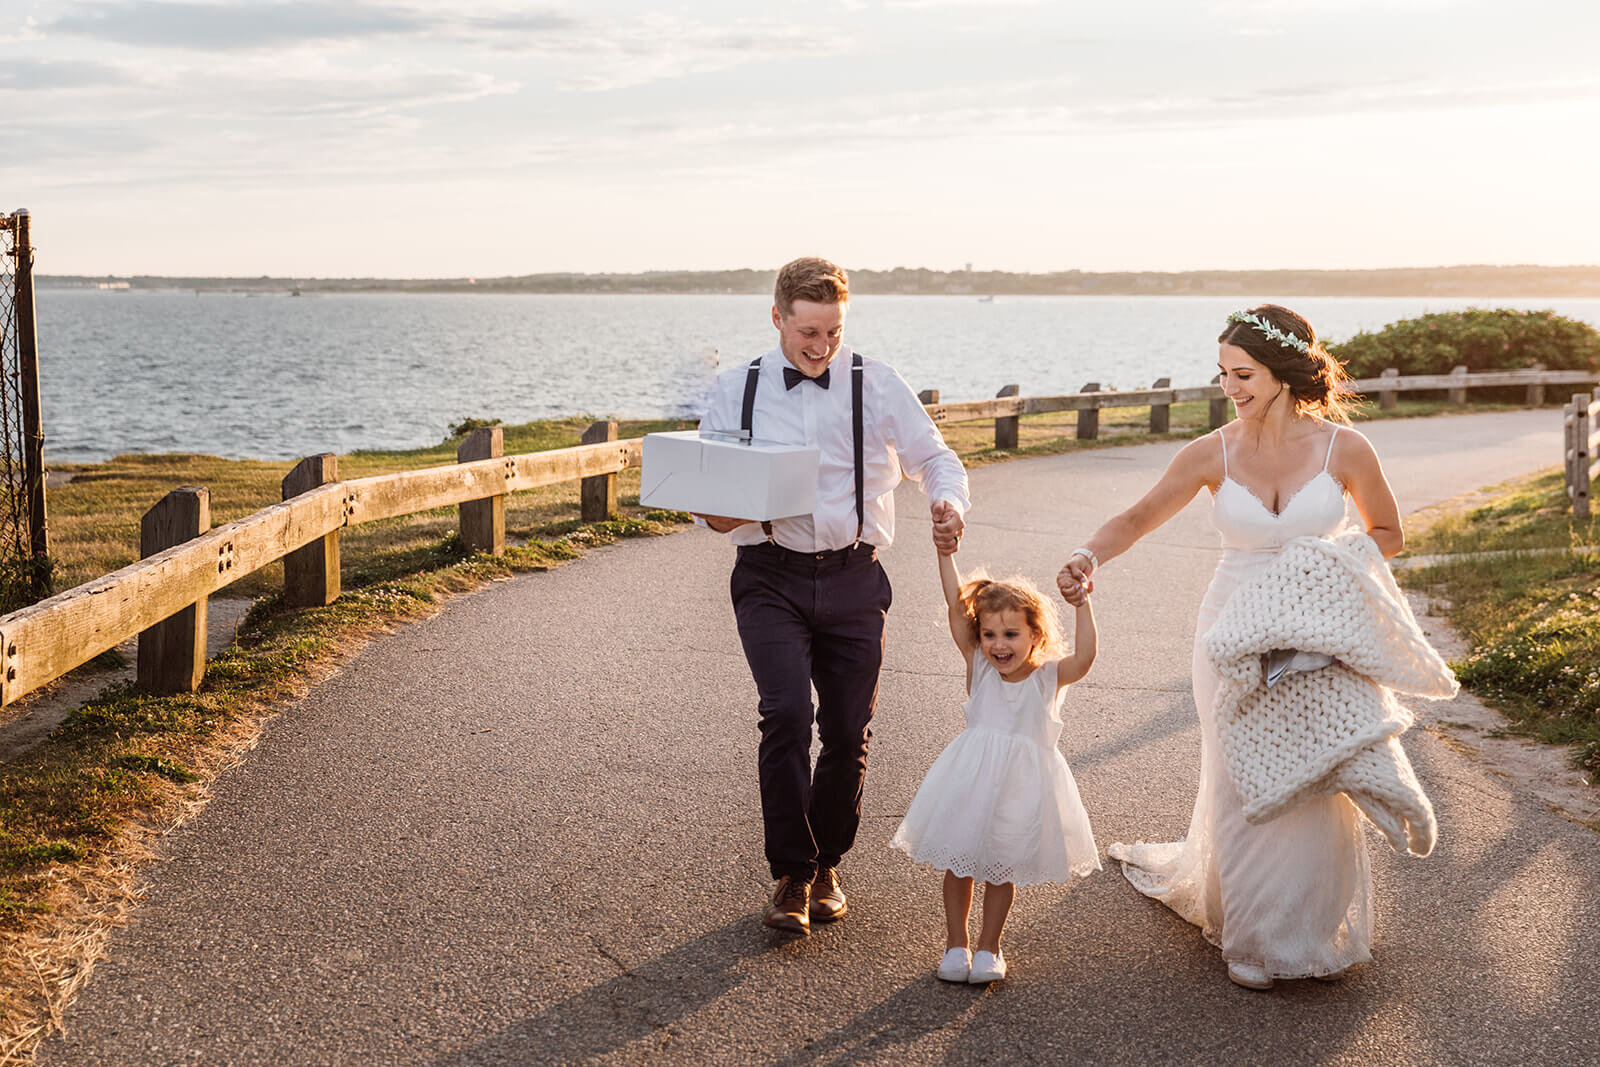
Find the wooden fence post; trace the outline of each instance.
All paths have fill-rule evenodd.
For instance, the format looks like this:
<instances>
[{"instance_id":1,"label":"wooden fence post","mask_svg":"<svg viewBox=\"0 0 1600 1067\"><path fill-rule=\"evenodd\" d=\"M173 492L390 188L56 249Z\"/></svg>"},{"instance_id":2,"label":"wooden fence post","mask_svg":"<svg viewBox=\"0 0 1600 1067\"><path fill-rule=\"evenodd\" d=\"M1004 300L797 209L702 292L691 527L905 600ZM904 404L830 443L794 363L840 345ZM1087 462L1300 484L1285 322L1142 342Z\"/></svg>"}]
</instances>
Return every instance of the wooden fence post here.
<instances>
[{"instance_id":1,"label":"wooden fence post","mask_svg":"<svg viewBox=\"0 0 1600 1067\"><path fill-rule=\"evenodd\" d=\"M483 499L464 502L458 505L460 539L469 552L486 552L496 555L503 554L505 534L505 495L500 494ZM468 462L497 457L503 455L503 431L500 426L477 428L458 447L458 462Z\"/></svg>"},{"instance_id":2,"label":"wooden fence post","mask_svg":"<svg viewBox=\"0 0 1600 1067\"><path fill-rule=\"evenodd\" d=\"M1572 395L1573 418L1572 501L1574 519L1586 520L1590 517L1590 458L1589 449L1590 429L1589 406L1591 398L1587 392Z\"/></svg>"},{"instance_id":3,"label":"wooden fence post","mask_svg":"<svg viewBox=\"0 0 1600 1067\"><path fill-rule=\"evenodd\" d=\"M1525 402L1528 407L1538 407L1543 405L1545 401L1545 384L1540 376L1528 383ZM1542 362L1536 362L1531 368L1536 375L1541 375L1547 369Z\"/></svg>"},{"instance_id":4,"label":"wooden fence post","mask_svg":"<svg viewBox=\"0 0 1600 1067\"><path fill-rule=\"evenodd\" d=\"M994 422L995 442L995 450L1010 450L1018 448L1019 436L1019 416L996 418ZM1002 387L996 394L997 398L1017 396L1020 392L1020 385L1010 384Z\"/></svg>"},{"instance_id":5,"label":"wooden fence post","mask_svg":"<svg viewBox=\"0 0 1600 1067\"><path fill-rule=\"evenodd\" d=\"M940 391L937 389L924 389L918 393L919 402L924 405L937 404L940 402Z\"/></svg>"},{"instance_id":6,"label":"wooden fence post","mask_svg":"<svg viewBox=\"0 0 1600 1067\"><path fill-rule=\"evenodd\" d=\"M581 519L585 522L605 521L615 514L618 507L616 474L607 474L581 479ZM581 444L590 444L614 441L618 438L618 424L613 420L593 422L581 436Z\"/></svg>"},{"instance_id":7,"label":"wooden fence post","mask_svg":"<svg viewBox=\"0 0 1600 1067\"><path fill-rule=\"evenodd\" d=\"M137 656L137 685L146 692L162 694L196 691L203 680L206 658L207 624L207 598L201 595L196 602L139 634ZM141 518L140 555L144 558L186 542L210 529L209 491L206 487L182 486L170 492ZM232 565L230 560L218 566Z\"/></svg>"},{"instance_id":8,"label":"wooden fence post","mask_svg":"<svg viewBox=\"0 0 1600 1067\"><path fill-rule=\"evenodd\" d=\"M15 386L20 396L23 491L26 495L32 567L30 577L31 591L36 599L43 599L51 594L47 520L44 450L38 366L34 272L34 250L31 245L29 211L19 208L10 219L13 238L13 314L18 364Z\"/></svg>"},{"instance_id":9,"label":"wooden fence post","mask_svg":"<svg viewBox=\"0 0 1600 1067\"><path fill-rule=\"evenodd\" d=\"M340 558L340 532L336 530L284 557L284 600L289 605L306 607L330 605L341 593ZM336 454L321 453L302 459L282 480L282 497L285 501L318 487L338 480Z\"/></svg>"},{"instance_id":10,"label":"wooden fence post","mask_svg":"<svg viewBox=\"0 0 1600 1067\"><path fill-rule=\"evenodd\" d=\"M1562 453L1564 476L1564 485L1571 503L1575 506L1576 500L1575 494L1576 484L1574 473L1575 456L1576 452L1574 443L1575 427L1575 405L1570 401L1562 409L1563 429Z\"/></svg>"},{"instance_id":11,"label":"wooden fence post","mask_svg":"<svg viewBox=\"0 0 1600 1067\"><path fill-rule=\"evenodd\" d=\"M1170 431L1170 404L1152 404L1150 411L1150 433L1155 434L1164 434ZM1164 377L1153 381L1151 389L1166 389L1171 387L1171 378Z\"/></svg>"},{"instance_id":12,"label":"wooden fence post","mask_svg":"<svg viewBox=\"0 0 1600 1067\"><path fill-rule=\"evenodd\" d=\"M1080 440L1097 440L1099 427L1099 408L1094 408L1078 409L1077 416L1076 438ZM1102 389L1099 382L1090 382L1081 386L1078 392L1083 393L1097 393Z\"/></svg>"},{"instance_id":13,"label":"wooden fence post","mask_svg":"<svg viewBox=\"0 0 1600 1067\"><path fill-rule=\"evenodd\" d=\"M1381 372L1380 378L1386 380L1386 384L1380 384L1378 389L1380 410L1393 410L1397 407L1398 399L1398 386L1399 370L1395 368L1387 368Z\"/></svg>"},{"instance_id":14,"label":"wooden fence post","mask_svg":"<svg viewBox=\"0 0 1600 1067\"><path fill-rule=\"evenodd\" d=\"M1461 364L1452 369L1450 376L1453 380L1448 392L1448 402L1454 405L1464 405L1467 401L1467 389L1466 384L1467 368Z\"/></svg>"},{"instance_id":15,"label":"wooden fence post","mask_svg":"<svg viewBox=\"0 0 1600 1067\"><path fill-rule=\"evenodd\" d=\"M1229 421L1228 412L1229 400L1225 396L1209 400L1208 425L1209 429L1214 430L1219 428ZM1221 375L1217 374L1211 380L1211 384L1216 385L1220 383Z\"/></svg>"}]
</instances>

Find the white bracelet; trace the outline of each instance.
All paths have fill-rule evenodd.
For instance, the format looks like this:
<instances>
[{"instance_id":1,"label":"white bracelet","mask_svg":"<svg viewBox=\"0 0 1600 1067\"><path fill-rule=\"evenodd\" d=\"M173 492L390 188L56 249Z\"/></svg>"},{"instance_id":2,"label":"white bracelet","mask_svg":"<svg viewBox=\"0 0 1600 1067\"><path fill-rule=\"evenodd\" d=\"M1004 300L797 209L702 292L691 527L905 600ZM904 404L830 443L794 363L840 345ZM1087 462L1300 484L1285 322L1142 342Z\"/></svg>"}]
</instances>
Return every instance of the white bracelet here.
<instances>
[{"instance_id":1,"label":"white bracelet","mask_svg":"<svg viewBox=\"0 0 1600 1067\"><path fill-rule=\"evenodd\" d=\"M1092 570L1098 570L1098 560L1096 556L1092 551L1085 547L1080 547L1073 550L1069 555L1069 559L1073 556L1081 555L1090 562Z\"/></svg>"}]
</instances>

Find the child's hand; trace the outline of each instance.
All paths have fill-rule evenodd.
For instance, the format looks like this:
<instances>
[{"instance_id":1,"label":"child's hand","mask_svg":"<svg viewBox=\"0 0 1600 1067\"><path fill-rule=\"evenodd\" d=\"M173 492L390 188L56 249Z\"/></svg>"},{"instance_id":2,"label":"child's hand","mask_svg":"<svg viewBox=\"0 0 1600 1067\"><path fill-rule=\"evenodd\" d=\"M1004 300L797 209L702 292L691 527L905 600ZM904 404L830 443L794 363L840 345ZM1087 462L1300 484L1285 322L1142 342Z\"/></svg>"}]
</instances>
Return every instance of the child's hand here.
<instances>
[{"instance_id":1,"label":"child's hand","mask_svg":"<svg viewBox=\"0 0 1600 1067\"><path fill-rule=\"evenodd\" d=\"M931 505L932 533L937 552L942 555L952 555L957 552L964 525L961 513L953 504L945 500L936 500Z\"/></svg>"},{"instance_id":2,"label":"child's hand","mask_svg":"<svg viewBox=\"0 0 1600 1067\"><path fill-rule=\"evenodd\" d=\"M1080 607L1084 605L1093 591L1093 582L1089 575L1089 570L1084 565L1085 561L1080 557L1074 555L1057 575L1058 589L1065 600L1074 607Z\"/></svg>"}]
</instances>

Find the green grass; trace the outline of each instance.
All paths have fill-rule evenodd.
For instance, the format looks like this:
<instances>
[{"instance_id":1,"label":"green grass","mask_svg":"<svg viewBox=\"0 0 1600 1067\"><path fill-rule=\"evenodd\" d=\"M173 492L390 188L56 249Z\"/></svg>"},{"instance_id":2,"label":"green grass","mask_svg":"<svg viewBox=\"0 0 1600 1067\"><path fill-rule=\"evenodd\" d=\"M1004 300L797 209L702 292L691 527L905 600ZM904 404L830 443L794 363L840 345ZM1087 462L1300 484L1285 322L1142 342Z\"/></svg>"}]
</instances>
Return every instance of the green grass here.
<instances>
[{"instance_id":1,"label":"green grass","mask_svg":"<svg viewBox=\"0 0 1600 1067\"><path fill-rule=\"evenodd\" d=\"M1439 518L1408 545L1408 554L1460 557L1430 568L1401 573L1402 581L1448 601L1450 621L1470 644L1471 652L1453 665L1462 683L1506 716L1515 732L1544 741L1574 746L1575 759L1594 781L1600 781L1600 553L1581 549L1600 543L1600 518L1581 523L1572 518L1559 471L1550 471L1499 486L1484 500ZM1510 556L1473 559L1472 553L1511 552ZM1519 554L1529 550L1563 550L1550 554Z\"/></svg>"}]
</instances>

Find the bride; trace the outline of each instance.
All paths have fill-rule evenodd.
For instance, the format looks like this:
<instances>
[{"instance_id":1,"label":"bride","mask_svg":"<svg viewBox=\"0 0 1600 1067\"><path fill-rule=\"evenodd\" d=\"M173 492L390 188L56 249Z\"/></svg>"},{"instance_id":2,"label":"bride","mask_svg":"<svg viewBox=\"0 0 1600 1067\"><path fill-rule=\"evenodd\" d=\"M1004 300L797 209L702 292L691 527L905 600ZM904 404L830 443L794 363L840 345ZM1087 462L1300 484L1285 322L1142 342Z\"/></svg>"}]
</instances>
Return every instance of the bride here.
<instances>
[{"instance_id":1,"label":"bride","mask_svg":"<svg viewBox=\"0 0 1600 1067\"><path fill-rule=\"evenodd\" d=\"M1222 757L1212 704L1218 680L1201 643L1233 590L1268 565L1285 542L1299 535L1333 535L1345 522L1347 493L1384 558L1404 547L1397 503L1371 444L1349 423L1335 386L1347 377L1304 318L1282 306L1268 304L1232 314L1219 338L1220 381L1239 418L1184 447L1144 498L1100 527L1068 560L1057 578L1063 596L1074 603L1091 589L1093 572L1178 513L1203 486L1213 493L1213 519L1226 549L1199 610L1192 668L1194 694L1202 729L1201 781L1186 839L1172 843L1110 846L1130 882L1141 892L1165 903L1221 948L1231 980L1250 989L1270 989L1275 978L1330 978L1370 958L1372 918L1370 865L1358 809L1343 793L1304 801L1264 824L1248 824Z\"/></svg>"}]
</instances>

